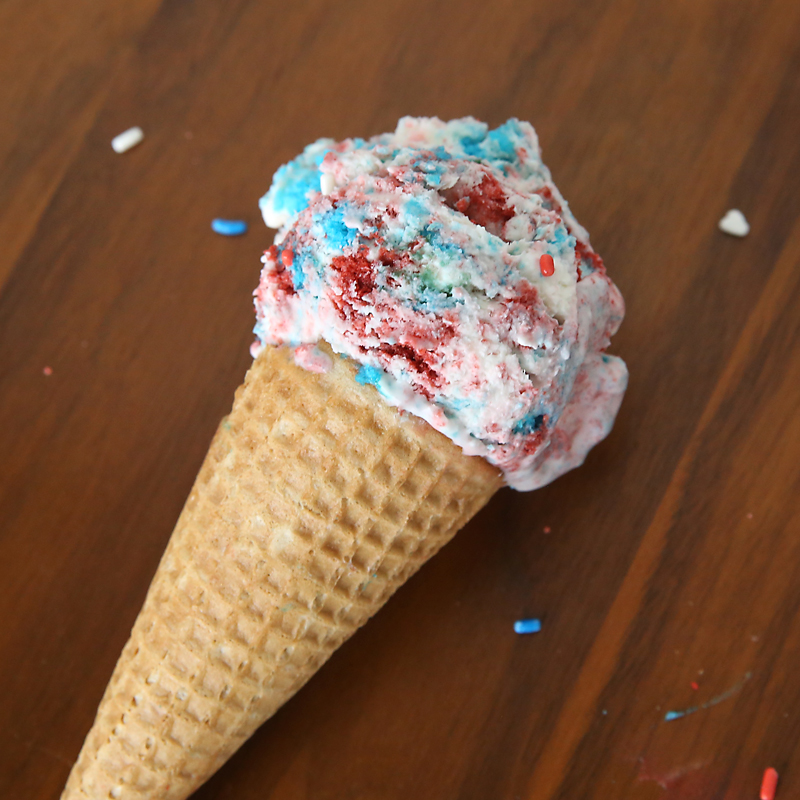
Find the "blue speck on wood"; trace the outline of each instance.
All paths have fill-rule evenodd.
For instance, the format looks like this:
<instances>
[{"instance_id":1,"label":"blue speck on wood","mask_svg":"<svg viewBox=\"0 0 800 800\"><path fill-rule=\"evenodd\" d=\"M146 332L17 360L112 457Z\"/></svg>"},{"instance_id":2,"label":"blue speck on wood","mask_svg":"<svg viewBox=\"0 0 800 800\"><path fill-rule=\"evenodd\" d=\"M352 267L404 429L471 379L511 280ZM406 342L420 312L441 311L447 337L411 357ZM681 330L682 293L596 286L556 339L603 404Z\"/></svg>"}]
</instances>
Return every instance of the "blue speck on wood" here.
<instances>
[{"instance_id":1,"label":"blue speck on wood","mask_svg":"<svg viewBox=\"0 0 800 800\"><path fill-rule=\"evenodd\" d=\"M518 634L538 633L541 629L541 621L538 619L522 619L524 620L519 620L514 623L514 631Z\"/></svg>"},{"instance_id":2,"label":"blue speck on wood","mask_svg":"<svg viewBox=\"0 0 800 800\"><path fill-rule=\"evenodd\" d=\"M212 230L217 233L226 236L236 236L244 234L247 230L247 223L242 220L233 220L218 218L214 218L211 223Z\"/></svg>"}]
</instances>

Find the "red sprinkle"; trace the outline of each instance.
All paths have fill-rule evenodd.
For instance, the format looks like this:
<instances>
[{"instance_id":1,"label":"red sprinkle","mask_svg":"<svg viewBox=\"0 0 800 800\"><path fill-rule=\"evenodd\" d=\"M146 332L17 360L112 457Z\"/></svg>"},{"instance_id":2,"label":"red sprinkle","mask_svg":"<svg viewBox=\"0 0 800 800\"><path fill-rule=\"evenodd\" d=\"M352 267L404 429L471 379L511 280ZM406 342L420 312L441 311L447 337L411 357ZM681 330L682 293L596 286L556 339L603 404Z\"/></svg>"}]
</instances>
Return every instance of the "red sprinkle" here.
<instances>
[{"instance_id":1,"label":"red sprinkle","mask_svg":"<svg viewBox=\"0 0 800 800\"><path fill-rule=\"evenodd\" d=\"M288 249L284 249L281 254L281 260L282 264L286 267L291 267L293 263L294 259L294 254L292 250Z\"/></svg>"},{"instance_id":2,"label":"red sprinkle","mask_svg":"<svg viewBox=\"0 0 800 800\"><path fill-rule=\"evenodd\" d=\"M779 776L777 772L774 768L769 768L765 770L760 791L760 800L774 800L776 790Z\"/></svg>"},{"instance_id":3,"label":"red sprinkle","mask_svg":"<svg viewBox=\"0 0 800 800\"><path fill-rule=\"evenodd\" d=\"M45 366L43 369L43 374L46 376L51 376L53 372L52 368L49 366Z\"/></svg>"},{"instance_id":4,"label":"red sprinkle","mask_svg":"<svg viewBox=\"0 0 800 800\"><path fill-rule=\"evenodd\" d=\"M551 527L549 526L544 526L543 531L544 534L548 534L551 533Z\"/></svg>"},{"instance_id":5,"label":"red sprinkle","mask_svg":"<svg viewBox=\"0 0 800 800\"><path fill-rule=\"evenodd\" d=\"M699 685L697 682L693 681L691 683L691 688L696 691L699 690Z\"/></svg>"},{"instance_id":6,"label":"red sprinkle","mask_svg":"<svg viewBox=\"0 0 800 800\"><path fill-rule=\"evenodd\" d=\"M540 258L539 263L542 276L549 277L554 274L554 260L552 256L548 254L543 254Z\"/></svg>"}]
</instances>

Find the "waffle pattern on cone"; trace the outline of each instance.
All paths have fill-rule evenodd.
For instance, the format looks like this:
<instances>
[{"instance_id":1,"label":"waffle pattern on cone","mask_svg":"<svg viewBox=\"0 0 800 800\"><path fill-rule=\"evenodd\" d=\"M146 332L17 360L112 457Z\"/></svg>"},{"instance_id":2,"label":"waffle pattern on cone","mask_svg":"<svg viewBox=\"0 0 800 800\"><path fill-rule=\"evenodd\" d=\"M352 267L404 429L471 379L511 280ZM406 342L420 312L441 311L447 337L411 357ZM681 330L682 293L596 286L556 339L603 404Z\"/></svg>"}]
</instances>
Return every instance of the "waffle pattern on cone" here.
<instances>
[{"instance_id":1,"label":"waffle pattern on cone","mask_svg":"<svg viewBox=\"0 0 800 800\"><path fill-rule=\"evenodd\" d=\"M104 696L61 800L178 800L186 797L212 774L269 716L304 684L339 645L384 604L391 594L487 502L502 482L496 470L479 458L465 456L458 446L422 422L383 404L374 388L356 383L350 363L336 356L330 373L314 375L295 365L287 348L267 348L256 360L237 392L232 412L219 427Z\"/></svg>"}]
</instances>

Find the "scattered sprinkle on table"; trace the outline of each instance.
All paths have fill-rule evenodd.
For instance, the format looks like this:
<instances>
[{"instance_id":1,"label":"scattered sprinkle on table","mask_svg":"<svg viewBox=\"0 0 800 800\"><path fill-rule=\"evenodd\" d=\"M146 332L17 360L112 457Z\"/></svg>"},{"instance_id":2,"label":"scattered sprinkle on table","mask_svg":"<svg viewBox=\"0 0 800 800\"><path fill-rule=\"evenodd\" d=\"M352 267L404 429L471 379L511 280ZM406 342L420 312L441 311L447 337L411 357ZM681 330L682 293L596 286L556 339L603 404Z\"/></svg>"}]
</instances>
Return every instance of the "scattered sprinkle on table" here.
<instances>
[{"instance_id":1,"label":"scattered sprinkle on table","mask_svg":"<svg viewBox=\"0 0 800 800\"><path fill-rule=\"evenodd\" d=\"M541 628L541 621L535 617L531 619L527 619L519 620L514 623L514 631L518 634L527 634L540 632Z\"/></svg>"},{"instance_id":2,"label":"scattered sprinkle on table","mask_svg":"<svg viewBox=\"0 0 800 800\"><path fill-rule=\"evenodd\" d=\"M111 144L113 150L117 153L123 153L139 144L143 140L144 136L142 129L138 126L134 126L119 134L112 139Z\"/></svg>"},{"instance_id":3,"label":"scattered sprinkle on table","mask_svg":"<svg viewBox=\"0 0 800 800\"><path fill-rule=\"evenodd\" d=\"M718 224L721 231L730 235L738 237L746 237L750 230L749 224L743 213L737 209L732 209L727 211Z\"/></svg>"},{"instance_id":4,"label":"scattered sprinkle on table","mask_svg":"<svg viewBox=\"0 0 800 800\"><path fill-rule=\"evenodd\" d=\"M693 690L695 691L699 690L699 685L696 681L692 681L691 684L692 691Z\"/></svg>"},{"instance_id":5,"label":"scattered sprinkle on table","mask_svg":"<svg viewBox=\"0 0 800 800\"><path fill-rule=\"evenodd\" d=\"M774 800L774 799L779 777L778 772L772 767L766 769L763 776L760 792L760 800Z\"/></svg>"},{"instance_id":6,"label":"scattered sprinkle on table","mask_svg":"<svg viewBox=\"0 0 800 800\"><path fill-rule=\"evenodd\" d=\"M218 218L214 218L211 223L212 230L220 235L229 236L237 236L245 233L248 227L246 222L242 220L233 220Z\"/></svg>"},{"instance_id":7,"label":"scattered sprinkle on table","mask_svg":"<svg viewBox=\"0 0 800 800\"><path fill-rule=\"evenodd\" d=\"M49 366L44 366L43 370L42 370L44 375L46 376L50 376L54 373L53 372L52 368Z\"/></svg>"},{"instance_id":8,"label":"scattered sprinkle on table","mask_svg":"<svg viewBox=\"0 0 800 800\"><path fill-rule=\"evenodd\" d=\"M665 722L673 721L693 714L699 711L708 709L732 697L739 692L752 677L752 672L748 672L744 675L743 679L726 691L712 698L708 701L700 705L691 707L677 711L668 711L663 718Z\"/></svg>"},{"instance_id":9,"label":"scattered sprinkle on table","mask_svg":"<svg viewBox=\"0 0 800 800\"><path fill-rule=\"evenodd\" d=\"M544 534L550 534L551 532L551 527L549 526L544 526L543 531Z\"/></svg>"}]
</instances>

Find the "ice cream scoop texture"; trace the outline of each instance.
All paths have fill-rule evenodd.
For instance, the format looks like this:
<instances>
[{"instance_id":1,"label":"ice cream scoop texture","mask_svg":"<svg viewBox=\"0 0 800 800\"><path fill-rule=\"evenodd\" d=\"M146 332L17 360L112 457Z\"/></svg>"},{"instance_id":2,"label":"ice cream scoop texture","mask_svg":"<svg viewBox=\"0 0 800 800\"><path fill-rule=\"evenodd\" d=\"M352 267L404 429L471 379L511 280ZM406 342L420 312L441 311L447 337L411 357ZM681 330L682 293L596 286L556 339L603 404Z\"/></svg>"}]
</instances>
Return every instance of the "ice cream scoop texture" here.
<instances>
[{"instance_id":1,"label":"ice cream scoop texture","mask_svg":"<svg viewBox=\"0 0 800 800\"><path fill-rule=\"evenodd\" d=\"M286 344L299 349L296 360L322 370L324 363L311 357L313 345L325 339L338 354L358 362L357 381L374 384L387 402L422 418L473 455L481 455L502 470L509 485L520 490L536 489L583 462L588 450L609 433L628 381L624 362L604 352L624 315L623 299L543 164L535 131L529 124L513 119L493 130L471 117L452 121L405 117L394 132L369 139L318 140L278 171L260 205L267 225L279 229L273 246L263 256L264 267L256 294L256 351L265 344Z\"/></svg>"}]
</instances>

